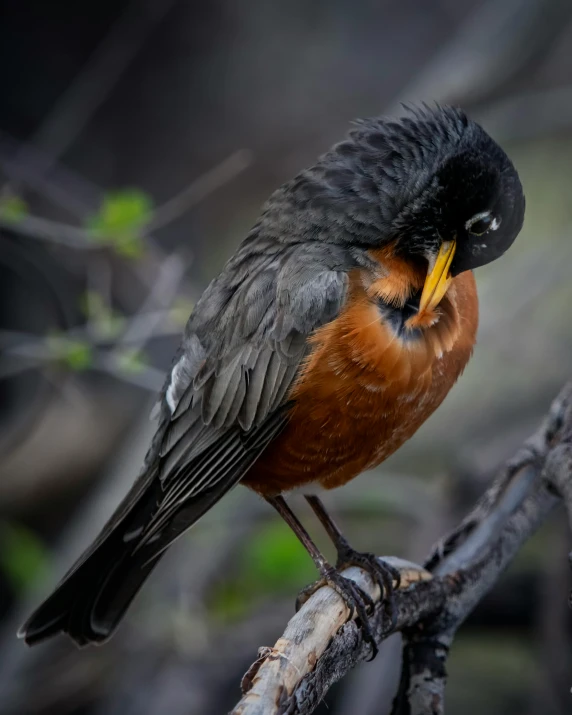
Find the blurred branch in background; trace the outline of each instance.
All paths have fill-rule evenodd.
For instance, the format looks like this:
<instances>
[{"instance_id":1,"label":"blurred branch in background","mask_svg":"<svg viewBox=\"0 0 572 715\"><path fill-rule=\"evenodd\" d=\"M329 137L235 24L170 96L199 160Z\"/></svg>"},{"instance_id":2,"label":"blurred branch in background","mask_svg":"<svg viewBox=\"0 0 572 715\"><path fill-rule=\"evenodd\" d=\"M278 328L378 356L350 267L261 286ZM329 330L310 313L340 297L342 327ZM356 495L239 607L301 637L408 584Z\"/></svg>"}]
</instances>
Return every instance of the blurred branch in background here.
<instances>
[{"instance_id":1,"label":"blurred branch in background","mask_svg":"<svg viewBox=\"0 0 572 715\"><path fill-rule=\"evenodd\" d=\"M174 254L165 259L159 268L156 282L139 311L127 320L122 320L123 329L110 331L108 321L101 326L102 320L109 321L112 316L88 311L88 322L83 326L59 333L46 339L14 333L0 333L0 341L6 366L0 365L0 377L31 369L53 366L54 362L63 361L71 370L98 369L147 389L154 393L160 389L164 380L164 373L144 364L142 355L145 344L158 334L181 334L181 321L173 321L172 305L179 291L186 267L178 255ZM90 294L91 303L99 303L96 299L100 294ZM10 358L17 360L16 364L10 364Z\"/></svg>"},{"instance_id":2,"label":"blurred branch in background","mask_svg":"<svg viewBox=\"0 0 572 715\"><path fill-rule=\"evenodd\" d=\"M249 167L252 162L251 154L245 150L238 150L208 172L202 175L177 195L153 211L146 225L142 226L141 236L148 236L152 232L164 227L181 216L218 189L234 179ZM101 250L101 243L114 237L110 234L101 234L99 242L94 241L94 233L88 229L62 223L28 214L24 203L16 216L10 211L12 202L20 200L13 194L11 189L4 188L4 199L0 195L0 227L27 237L51 242L79 250Z\"/></svg>"},{"instance_id":3,"label":"blurred branch in background","mask_svg":"<svg viewBox=\"0 0 572 715\"><path fill-rule=\"evenodd\" d=\"M449 43L428 64L402 93L400 101L418 100L422 98L460 105L468 109L489 101L497 97L545 57L563 31L572 14L572 9L566 0L485 0L470 13Z\"/></svg>"},{"instance_id":4,"label":"blurred branch in background","mask_svg":"<svg viewBox=\"0 0 572 715\"><path fill-rule=\"evenodd\" d=\"M251 157L247 151L238 151L190 184L184 191L153 211L144 196L131 192L105 198L99 213L91 217L87 228L80 228L29 215L23 202L17 204L17 214L12 208L17 198L9 191L0 198L0 227L28 237L39 238L77 250L90 250L97 253L86 267L89 278L95 266L105 265L110 259L109 247L127 258L148 256L153 251L154 268L148 267L148 273L153 275L148 294L137 312L129 318L122 316L123 330L111 332L110 296L93 291L86 296L88 312L86 325L53 336L48 340L26 336L20 345L15 334L0 335L3 346L4 364L0 364L0 377L53 365L54 361L63 360L71 369L97 369L156 393L163 383L163 373L145 364L143 349L146 343L158 334L180 335L192 306L186 303L183 317L180 310L170 310L183 291L181 284L189 266L176 254L163 259L157 245L144 246L151 238L151 230L163 227L228 182L233 180L250 165ZM94 350L98 343L112 344L107 350ZM96 302L99 316L88 311ZM110 275L111 265L104 270ZM165 326L165 318L173 327ZM115 326L120 325L116 315Z\"/></svg>"}]
</instances>

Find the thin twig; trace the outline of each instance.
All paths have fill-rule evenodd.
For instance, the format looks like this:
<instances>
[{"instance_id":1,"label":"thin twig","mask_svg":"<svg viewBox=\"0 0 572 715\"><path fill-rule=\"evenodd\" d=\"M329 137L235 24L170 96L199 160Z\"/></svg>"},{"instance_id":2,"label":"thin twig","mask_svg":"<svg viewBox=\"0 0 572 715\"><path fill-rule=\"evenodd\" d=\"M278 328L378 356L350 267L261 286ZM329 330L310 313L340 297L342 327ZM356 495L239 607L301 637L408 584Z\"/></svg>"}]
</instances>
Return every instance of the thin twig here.
<instances>
[{"instance_id":1,"label":"thin twig","mask_svg":"<svg viewBox=\"0 0 572 715\"><path fill-rule=\"evenodd\" d=\"M68 247L77 250L100 251L106 248L100 243L94 241L92 235L85 229L44 218L28 214L17 221L10 221L0 216L0 227L26 237Z\"/></svg>"},{"instance_id":2,"label":"thin twig","mask_svg":"<svg viewBox=\"0 0 572 715\"><path fill-rule=\"evenodd\" d=\"M178 194L156 209L152 218L147 227L148 232L155 231L171 223L215 191L231 181L246 170L252 163L253 159L252 154L248 150L242 149L235 152L220 163L203 174Z\"/></svg>"},{"instance_id":3,"label":"thin twig","mask_svg":"<svg viewBox=\"0 0 572 715\"><path fill-rule=\"evenodd\" d=\"M186 264L176 252L166 257L159 268L155 283L139 309L130 319L127 327L119 339L117 345L128 345L135 346L140 348L160 330L162 326L163 315L162 311L171 307L178 293L182 281L188 268Z\"/></svg>"},{"instance_id":4,"label":"thin twig","mask_svg":"<svg viewBox=\"0 0 572 715\"><path fill-rule=\"evenodd\" d=\"M468 15L455 35L432 60L426 63L425 69L416 75L415 80L400 94L399 101L424 100L428 101L437 100L466 106L484 102L492 97L497 96L517 78L521 76L553 47L556 38L561 34L572 14L572 5L561 0L489 0L478 4L473 12ZM391 111L398 108L398 101Z\"/></svg>"},{"instance_id":5,"label":"thin twig","mask_svg":"<svg viewBox=\"0 0 572 715\"><path fill-rule=\"evenodd\" d=\"M568 130L572 125L572 86L568 84L561 87L551 87L546 89L525 91L501 98L476 112L475 116L498 141L524 141Z\"/></svg>"}]
</instances>

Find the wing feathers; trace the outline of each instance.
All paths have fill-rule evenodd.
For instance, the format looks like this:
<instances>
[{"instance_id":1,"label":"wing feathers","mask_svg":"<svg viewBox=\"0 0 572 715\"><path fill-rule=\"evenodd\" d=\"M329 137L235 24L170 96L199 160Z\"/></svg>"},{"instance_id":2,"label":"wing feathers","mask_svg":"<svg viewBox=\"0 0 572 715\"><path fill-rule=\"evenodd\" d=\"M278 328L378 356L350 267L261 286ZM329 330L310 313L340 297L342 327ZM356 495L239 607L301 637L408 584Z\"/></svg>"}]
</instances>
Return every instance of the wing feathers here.
<instances>
[{"instance_id":1,"label":"wing feathers","mask_svg":"<svg viewBox=\"0 0 572 715\"><path fill-rule=\"evenodd\" d=\"M215 414L212 415L211 422L212 426L216 429L220 429L226 425L228 417L231 412L235 401L239 401L238 411L244 399L245 391L241 391L241 382L246 386L244 371L242 366L238 365L234 370L232 375L228 383L226 391Z\"/></svg>"},{"instance_id":2,"label":"wing feathers","mask_svg":"<svg viewBox=\"0 0 572 715\"><path fill-rule=\"evenodd\" d=\"M217 488L223 481L227 482L225 492L238 482L259 454L280 431L286 423L286 409L281 409L265 422L261 428L245 435L236 427L226 432L203 454L191 463L182 463L178 472L172 475L171 484L157 504L156 509L135 547L135 552L159 539L161 543L161 550L167 547L164 538L159 538L165 528L179 512L201 495Z\"/></svg>"},{"instance_id":3,"label":"wing feathers","mask_svg":"<svg viewBox=\"0 0 572 715\"><path fill-rule=\"evenodd\" d=\"M316 271L308 261L294 261L292 281L277 275L280 265L271 257L266 256L258 272L245 273L232 289L217 280L198 302L196 316L191 317L181 355L173 371L169 387L171 394L170 411L157 453L161 489L143 531L131 528L128 535L137 550L145 548L164 549L181 530L172 527L192 504L210 500L205 496L214 491L220 496L239 481L257 456L286 423L288 406L284 402L310 347L308 337L316 327L333 318L345 296L347 277L343 271ZM247 266L240 261L235 267L240 274ZM188 344L191 355L186 354Z\"/></svg>"},{"instance_id":4,"label":"wing feathers","mask_svg":"<svg viewBox=\"0 0 572 715\"><path fill-rule=\"evenodd\" d=\"M280 222L281 234L264 233L269 224L264 215L221 273L202 294L188 322L179 354L166 384L159 411L159 425L140 476L91 547L80 558L51 598L36 612L24 629L30 643L64 629L78 644L103 640L111 634L143 581L163 551L244 477L249 468L287 422L289 405L284 403L311 346L308 339L314 330L334 318L345 299L348 271L357 266L346 246L288 235L292 222Z\"/></svg>"},{"instance_id":5,"label":"wing feathers","mask_svg":"<svg viewBox=\"0 0 572 715\"><path fill-rule=\"evenodd\" d=\"M202 397L202 417L205 424L210 424L216 416L224 400L232 399L237 389L242 372L243 354L239 352L232 361L224 366L213 375L205 385Z\"/></svg>"},{"instance_id":6,"label":"wing feathers","mask_svg":"<svg viewBox=\"0 0 572 715\"><path fill-rule=\"evenodd\" d=\"M248 431L252 426L254 422L258 405L267 377L267 369L272 355L271 350L268 348L260 351L256 362L249 374L248 383L248 389L240 412L238 416L238 421L243 430Z\"/></svg>"},{"instance_id":7,"label":"wing feathers","mask_svg":"<svg viewBox=\"0 0 572 715\"><path fill-rule=\"evenodd\" d=\"M272 398L276 390L277 381L279 377L281 364L279 355L274 351L272 351L266 369L266 373L263 382L254 419L255 423L260 423L264 418L272 410Z\"/></svg>"},{"instance_id":8,"label":"wing feathers","mask_svg":"<svg viewBox=\"0 0 572 715\"><path fill-rule=\"evenodd\" d=\"M159 456L163 457L171 451L179 443L183 436L187 435L193 426L196 425L200 418L200 413L197 411L189 410L177 419L172 419L167 432L163 440L159 450Z\"/></svg>"}]
</instances>

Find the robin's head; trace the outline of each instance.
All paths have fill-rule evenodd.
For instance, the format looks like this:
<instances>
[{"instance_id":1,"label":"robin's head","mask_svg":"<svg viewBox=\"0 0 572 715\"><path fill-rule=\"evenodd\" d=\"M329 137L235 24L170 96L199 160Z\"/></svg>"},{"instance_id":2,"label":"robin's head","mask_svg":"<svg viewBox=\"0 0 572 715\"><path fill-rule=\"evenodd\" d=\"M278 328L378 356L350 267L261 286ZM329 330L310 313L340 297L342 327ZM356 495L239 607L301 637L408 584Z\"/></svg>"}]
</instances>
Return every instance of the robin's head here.
<instances>
[{"instance_id":1,"label":"robin's head","mask_svg":"<svg viewBox=\"0 0 572 715\"><path fill-rule=\"evenodd\" d=\"M511 245L522 227L525 203L522 187L517 173L508 157L480 126L469 119L462 111L448 107L432 109L413 109L401 120L372 119L360 121L347 140L333 148L315 168L314 179L320 179L323 200L326 187L330 205L338 216L341 210L345 215L345 233L353 244L373 248L392 245L397 255L426 267L428 273L420 307L430 309L435 307L446 292L450 277L486 264L501 256Z\"/></svg>"}]
</instances>

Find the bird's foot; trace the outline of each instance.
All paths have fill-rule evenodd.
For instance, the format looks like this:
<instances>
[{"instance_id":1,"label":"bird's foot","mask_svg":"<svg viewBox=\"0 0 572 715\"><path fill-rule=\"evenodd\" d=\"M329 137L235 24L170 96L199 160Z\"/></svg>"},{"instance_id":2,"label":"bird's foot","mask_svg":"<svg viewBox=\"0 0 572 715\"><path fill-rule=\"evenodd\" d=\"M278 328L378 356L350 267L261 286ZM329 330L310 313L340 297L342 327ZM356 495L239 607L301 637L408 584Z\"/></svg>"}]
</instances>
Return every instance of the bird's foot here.
<instances>
[{"instance_id":1,"label":"bird's foot","mask_svg":"<svg viewBox=\"0 0 572 715\"><path fill-rule=\"evenodd\" d=\"M390 564L378 558L374 554L355 551L347 544L343 544L339 550L336 568L340 571L350 566L355 566L365 570L379 586L381 594L380 598L384 606L390 622L387 632L394 630L397 623L397 613L395 603L395 591L399 588L401 576L398 570Z\"/></svg>"},{"instance_id":2,"label":"bird's foot","mask_svg":"<svg viewBox=\"0 0 572 715\"><path fill-rule=\"evenodd\" d=\"M364 640L370 645L372 652L370 661L377 655L378 648L369 624L368 613L373 611L374 603L368 594L361 589L352 580L342 576L336 568L326 565L321 571L322 578L316 582L303 589L299 594L296 601L296 611L320 588L325 585L329 586L341 596L350 611L349 619L351 620L355 615L358 619Z\"/></svg>"}]
</instances>

